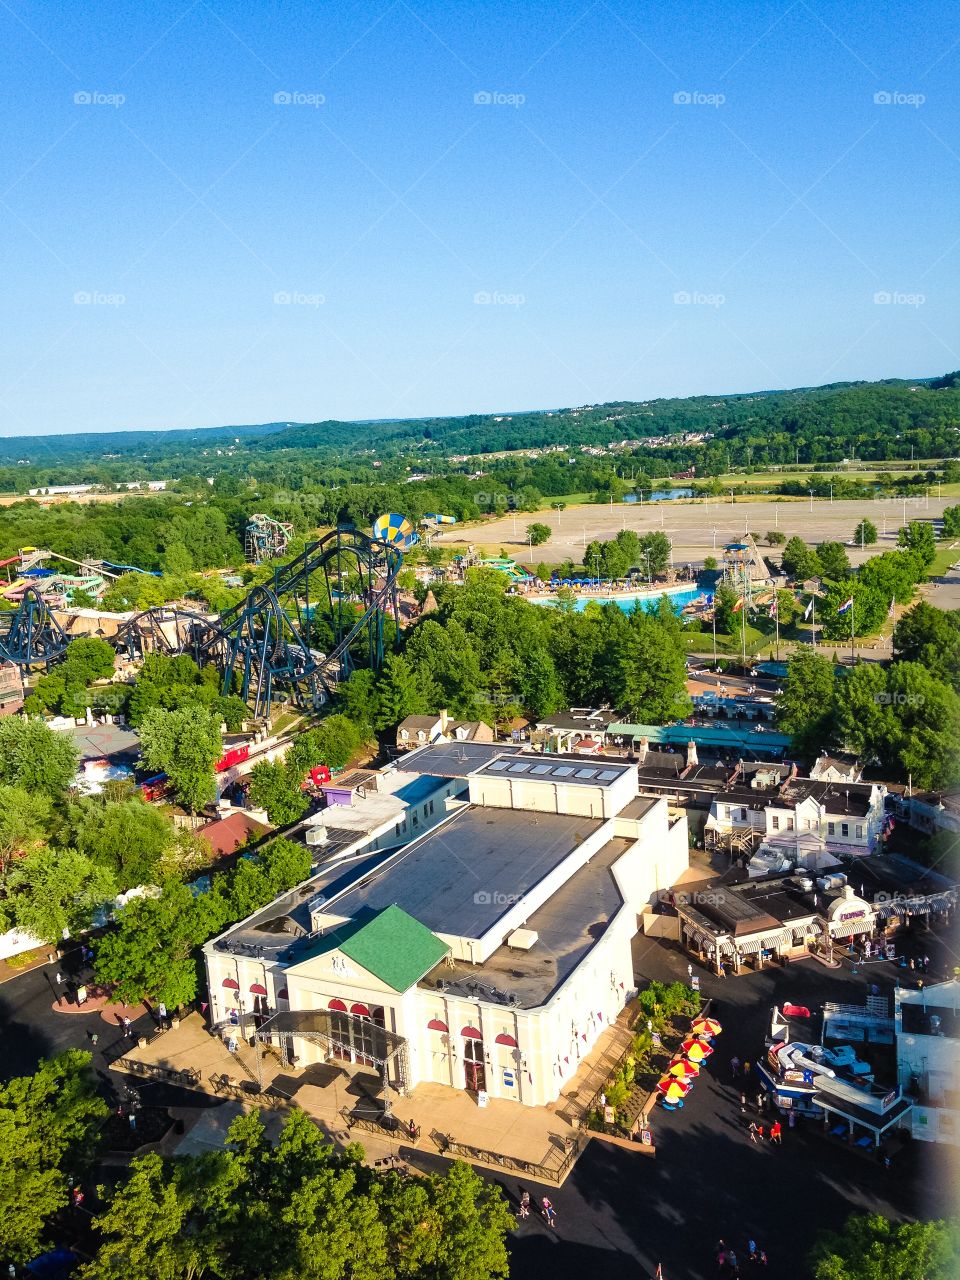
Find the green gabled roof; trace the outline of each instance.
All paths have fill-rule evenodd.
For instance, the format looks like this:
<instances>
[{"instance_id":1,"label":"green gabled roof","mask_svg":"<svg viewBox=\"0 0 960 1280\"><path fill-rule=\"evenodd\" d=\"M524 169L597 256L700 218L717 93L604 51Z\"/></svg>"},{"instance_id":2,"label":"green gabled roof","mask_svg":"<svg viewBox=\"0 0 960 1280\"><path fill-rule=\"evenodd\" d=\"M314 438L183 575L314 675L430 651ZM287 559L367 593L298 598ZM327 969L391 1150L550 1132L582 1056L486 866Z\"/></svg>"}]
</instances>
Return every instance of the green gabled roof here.
<instances>
[{"instance_id":1,"label":"green gabled roof","mask_svg":"<svg viewBox=\"0 0 960 1280\"><path fill-rule=\"evenodd\" d=\"M392 905L380 911L355 932L339 943L339 949L349 958L398 992L405 992L442 960L451 948L425 926L396 905Z\"/></svg>"}]
</instances>

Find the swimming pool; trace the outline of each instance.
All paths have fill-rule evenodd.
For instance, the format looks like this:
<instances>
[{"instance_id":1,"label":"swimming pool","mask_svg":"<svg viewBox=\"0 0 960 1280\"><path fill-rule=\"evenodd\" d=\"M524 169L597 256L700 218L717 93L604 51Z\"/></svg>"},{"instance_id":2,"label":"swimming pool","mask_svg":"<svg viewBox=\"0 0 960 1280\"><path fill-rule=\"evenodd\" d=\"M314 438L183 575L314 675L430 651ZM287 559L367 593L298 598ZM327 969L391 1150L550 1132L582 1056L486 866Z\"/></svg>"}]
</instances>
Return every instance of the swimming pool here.
<instances>
[{"instance_id":1,"label":"swimming pool","mask_svg":"<svg viewBox=\"0 0 960 1280\"><path fill-rule=\"evenodd\" d=\"M597 595L579 596L574 603L574 611L582 613L588 604L594 601L601 604L614 603L625 613L632 612L636 604L647 613L655 611L662 596L667 594L678 614L687 605L694 601L703 594L697 587L682 587L650 592L646 591L614 595ZM530 603L552 607L558 604L554 597L530 599Z\"/></svg>"}]
</instances>

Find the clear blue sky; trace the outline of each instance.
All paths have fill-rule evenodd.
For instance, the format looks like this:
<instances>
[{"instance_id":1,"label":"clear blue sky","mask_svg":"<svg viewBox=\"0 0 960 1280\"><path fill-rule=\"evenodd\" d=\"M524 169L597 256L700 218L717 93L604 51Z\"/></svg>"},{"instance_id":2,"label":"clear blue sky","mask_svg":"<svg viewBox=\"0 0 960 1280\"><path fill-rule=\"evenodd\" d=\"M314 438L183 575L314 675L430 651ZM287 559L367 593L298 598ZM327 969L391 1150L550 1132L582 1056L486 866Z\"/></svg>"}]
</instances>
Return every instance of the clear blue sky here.
<instances>
[{"instance_id":1,"label":"clear blue sky","mask_svg":"<svg viewBox=\"0 0 960 1280\"><path fill-rule=\"evenodd\" d=\"M621 0L354 3L215 0L88 4L3 0L0 18L4 57L0 159L4 342L0 351L0 430L3 434L462 413L928 374L960 368L960 12L954 4L808 0L627 3Z\"/></svg>"}]
</instances>

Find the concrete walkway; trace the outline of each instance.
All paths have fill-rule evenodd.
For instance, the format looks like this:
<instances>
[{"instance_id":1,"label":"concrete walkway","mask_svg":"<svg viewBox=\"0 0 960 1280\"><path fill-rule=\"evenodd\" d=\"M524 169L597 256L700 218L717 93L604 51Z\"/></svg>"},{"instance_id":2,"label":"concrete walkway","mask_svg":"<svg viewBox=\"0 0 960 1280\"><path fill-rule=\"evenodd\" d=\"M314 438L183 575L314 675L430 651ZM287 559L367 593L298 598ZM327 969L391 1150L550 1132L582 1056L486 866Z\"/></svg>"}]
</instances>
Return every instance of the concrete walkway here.
<instances>
[{"instance_id":1,"label":"concrete walkway","mask_svg":"<svg viewBox=\"0 0 960 1280\"><path fill-rule=\"evenodd\" d=\"M476 1158L471 1162L500 1168L500 1158L559 1167L587 1109L630 1043L632 1010L629 1006L601 1037L557 1102L546 1107L530 1107L494 1097L481 1109L474 1095L435 1083L421 1083L408 1096L395 1099L393 1111L401 1125L395 1136L348 1125L345 1115L362 1111L364 1097L374 1098L380 1083L369 1070L345 1068L340 1063L318 1064L298 1072L282 1067L273 1053L264 1053L260 1063L263 1085L306 1111L335 1144L359 1141L371 1162L399 1152L409 1156L416 1148L441 1155L448 1140L491 1154L489 1159ZM144 1045L132 1044L124 1056L140 1064L201 1073L197 1087L208 1093L217 1093L224 1075L233 1087L228 1091L238 1105L257 1107L255 1093L245 1100L242 1089L259 1078L255 1051L242 1041L233 1055L219 1037L210 1033L199 1014L190 1014L176 1029L155 1033ZM193 1141L221 1143L227 1127L226 1109L221 1117L207 1121L211 1131ZM417 1143L412 1143L408 1134L411 1120L421 1132ZM114 1064L113 1070L124 1071L123 1057ZM380 1109L374 1100L370 1106L371 1117Z\"/></svg>"}]
</instances>

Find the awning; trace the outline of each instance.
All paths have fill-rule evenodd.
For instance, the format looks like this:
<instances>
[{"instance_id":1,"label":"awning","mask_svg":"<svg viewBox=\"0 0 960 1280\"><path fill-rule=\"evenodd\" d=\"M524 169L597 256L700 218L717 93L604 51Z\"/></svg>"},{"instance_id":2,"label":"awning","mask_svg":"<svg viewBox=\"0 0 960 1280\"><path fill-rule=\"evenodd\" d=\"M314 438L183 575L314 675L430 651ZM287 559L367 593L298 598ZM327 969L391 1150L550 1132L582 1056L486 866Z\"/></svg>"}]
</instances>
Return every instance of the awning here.
<instances>
[{"instance_id":1,"label":"awning","mask_svg":"<svg viewBox=\"0 0 960 1280\"><path fill-rule=\"evenodd\" d=\"M879 919L886 920L899 915L902 909L898 904L890 903L874 906L875 916Z\"/></svg>"},{"instance_id":2,"label":"awning","mask_svg":"<svg viewBox=\"0 0 960 1280\"><path fill-rule=\"evenodd\" d=\"M250 988L250 995L266 997L268 993L264 985L259 983L253 983Z\"/></svg>"},{"instance_id":3,"label":"awning","mask_svg":"<svg viewBox=\"0 0 960 1280\"><path fill-rule=\"evenodd\" d=\"M743 954L756 954L762 949L762 939L756 938L748 939L738 945L739 951Z\"/></svg>"},{"instance_id":4,"label":"awning","mask_svg":"<svg viewBox=\"0 0 960 1280\"><path fill-rule=\"evenodd\" d=\"M904 1117L912 1111L914 1104L905 1098L898 1099L882 1114L872 1112L864 1108L842 1101L836 1096L820 1090L813 1095L813 1101L825 1111L838 1116L849 1122L870 1130L879 1138L886 1130L900 1123Z\"/></svg>"},{"instance_id":5,"label":"awning","mask_svg":"<svg viewBox=\"0 0 960 1280\"><path fill-rule=\"evenodd\" d=\"M838 922L834 921L830 923L830 931L833 939L872 933L875 926L872 918L861 918L854 920Z\"/></svg>"}]
</instances>

